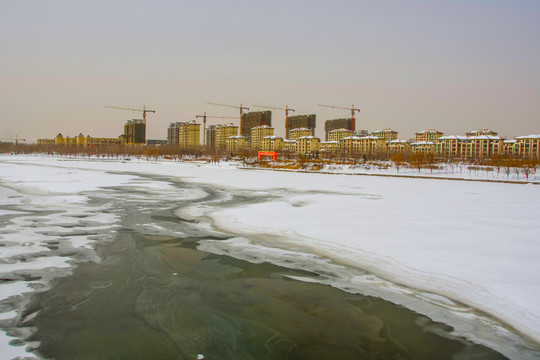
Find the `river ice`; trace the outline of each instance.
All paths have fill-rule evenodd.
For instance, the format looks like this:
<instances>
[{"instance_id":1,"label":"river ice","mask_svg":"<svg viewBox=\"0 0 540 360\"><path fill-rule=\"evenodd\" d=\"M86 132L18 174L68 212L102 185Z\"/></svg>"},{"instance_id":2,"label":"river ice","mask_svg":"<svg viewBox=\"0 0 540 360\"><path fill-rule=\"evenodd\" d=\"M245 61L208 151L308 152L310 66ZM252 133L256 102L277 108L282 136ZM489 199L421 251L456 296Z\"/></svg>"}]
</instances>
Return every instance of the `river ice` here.
<instances>
[{"instance_id":1,"label":"river ice","mask_svg":"<svg viewBox=\"0 0 540 360\"><path fill-rule=\"evenodd\" d=\"M0 299L6 301L16 295L40 289L49 279L24 280L43 268L59 274L69 269L75 261L92 259L93 239L110 234L115 228L115 215L107 212L107 202L92 202L89 194L99 191L105 194L113 187L124 186L140 190L140 197L159 204L159 198L151 197L154 191L167 192L167 182L141 179L136 174L145 174L178 177L184 181L215 186L258 197L260 201L244 203L232 208L199 205L179 210L178 215L185 219L205 218L214 230L244 235L240 238L217 242L208 241L200 244L205 250L226 253L253 261L288 261L295 266L312 266L331 273L332 285L351 291L361 291L390 299L421 312L437 313L433 305L461 312L463 318L474 317L477 309L489 315L478 320L493 332L485 336L490 339L499 332L506 341L519 341L487 320L491 317L499 319L538 343L540 339L540 262L539 215L540 211L540 186L530 185L297 173L243 170L233 167L189 163L133 161L94 161L37 156L0 156L0 218L2 222L0 254L0 274L9 274L11 280L0 284ZM24 348L6 345L12 339L0 332L0 350L13 356L25 356ZM3 306L0 321L15 317L14 307ZM201 197L199 192L191 190L182 196ZM69 246L59 246L58 238L69 240ZM404 293L413 293L416 300L407 300ZM382 282L387 289L378 294Z\"/></svg>"}]
</instances>

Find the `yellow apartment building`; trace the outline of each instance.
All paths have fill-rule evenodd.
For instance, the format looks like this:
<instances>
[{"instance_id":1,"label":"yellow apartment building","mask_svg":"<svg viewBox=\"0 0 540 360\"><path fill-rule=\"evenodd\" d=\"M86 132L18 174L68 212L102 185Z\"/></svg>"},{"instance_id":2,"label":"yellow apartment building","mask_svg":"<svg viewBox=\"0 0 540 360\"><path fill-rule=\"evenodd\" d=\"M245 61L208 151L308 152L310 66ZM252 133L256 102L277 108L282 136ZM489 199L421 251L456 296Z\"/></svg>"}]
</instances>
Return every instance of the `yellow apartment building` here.
<instances>
[{"instance_id":1,"label":"yellow apartment building","mask_svg":"<svg viewBox=\"0 0 540 360\"><path fill-rule=\"evenodd\" d=\"M390 129L384 129L382 130L378 130L372 133L372 135L383 139L387 142L390 141L397 140L398 136L398 132Z\"/></svg>"},{"instance_id":2,"label":"yellow apartment building","mask_svg":"<svg viewBox=\"0 0 540 360\"><path fill-rule=\"evenodd\" d=\"M411 144L409 141L396 139L396 140L387 141L386 144L386 148L388 152L392 154L397 153L410 153L411 151Z\"/></svg>"},{"instance_id":3,"label":"yellow apartment building","mask_svg":"<svg viewBox=\"0 0 540 360\"><path fill-rule=\"evenodd\" d=\"M411 149L412 153L423 153L421 154L435 153L436 149L435 143L434 142L426 141L419 141L421 142L417 142L411 143Z\"/></svg>"},{"instance_id":4,"label":"yellow apartment building","mask_svg":"<svg viewBox=\"0 0 540 360\"><path fill-rule=\"evenodd\" d=\"M348 129L341 128L339 129L332 130L328 132L328 141L340 141L344 138L353 136L353 131Z\"/></svg>"},{"instance_id":5,"label":"yellow apartment building","mask_svg":"<svg viewBox=\"0 0 540 360\"><path fill-rule=\"evenodd\" d=\"M517 156L515 152L515 145L517 142L517 140L504 140L503 143L503 152L502 152L504 155Z\"/></svg>"},{"instance_id":6,"label":"yellow apartment building","mask_svg":"<svg viewBox=\"0 0 540 360\"><path fill-rule=\"evenodd\" d=\"M431 142L435 143L438 138L444 135L442 132L432 129L427 129L429 130L424 130L416 133L415 136L415 143L427 142Z\"/></svg>"},{"instance_id":7,"label":"yellow apartment building","mask_svg":"<svg viewBox=\"0 0 540 360\"><path fill-rule=\"evenodd\" d=\"M261 150L262 144L262 139L267 136L273 136L274 134L274 128L270 127L266 125L261 125L263 126L257 126L252 128L251 131L251 141L250 145L251 149L256 150Z\"/></svg>"},{"instance_id":8,"label":"yellow apartment building","mask_svg":"<svg viewBox=\"0 0 540 360\"><path fill-rule=\"evenodd\" d=\"M283 150L293 152L295 152L296 140L284 139L283 144Z\"/></svg>"},{"instance_id":9,"label":"yellow apartment building","mask_svg":"<svg viewBox=\"0 0 540 360\"><path fill-rule=\"evenodd\" d=\"M215 131L215 144L216 148L226 148L227 143L227 139L232 136L236 136L239 135L239 127L231 123L223 125L217 125Z\"/></svg>"},{"instance_id":10,"label":"yellow apartment building","mask_svg":"<svg viewBox=\"0 0 540 360\"><path fill-rule=\"evenodd\" d=\"M284 148L284 142L283 138L275 136L267 136L262 139L261 148L262 151L278 151Z\"/></svg>"},{"instance_id":11,"label":"yellow apartment building","mask_svg":"<svg viewBox=\"0 0 540 360\"><path fill-rule=\"evenodd\" d=\"M60 133L53 139L38 139L37 142L38 145L45 145L68 146L66 145L75 146L79 146L83 147L90 146L101 146L120 145L125 143L125 138L121 136L117 138L98 138L87 136L85 136L81 133L74 137L64 136Z\"/></svg>"},{"instance_id":12,"label":"yellow apartment building","mask_svg":"<svg viewBox=\"0 0 540 360\"><path fill-rule=\"evenodd\" d=\"M178 146L182 148L196 148L200 146L200 125L194 121L188 122L183 122L179 124L178 129Z\"/></svg>"},{"instance_id":13,"label":"yellow apartment building","mask_svg":"<svg viewBox=\"0 0 540 360\"><path fill-rule=\"evenodd\" d=\"M295 140L295 152L298 154L309 154L314 153L320 150L320 139L316 137L309 135L311 136L307 136L301 137Z\"/></svg>"},{"instance_id":14,"label":"yellow apartment building","mask_svg":"<svg viewBox=\"0 0 540 360\"><path fill-rule=\"evenodd\" d=\"M313 134L313 130L308 128L296 128L289 131L289 139L291 140L295 140L301 137L310 136L314 135Z\"/></svg>"},{"instance_id":15,"label":"yellow apartment building","mask_svg":"<svg viewBox=\"0 0 540 360\"><path fill-rule=\"evenodd\" d=\"M44 146L54 146L55 144L55 139L37 139L36 142L37 145Z\"/></svg>"},{"instance_id":16,"label":"yellow apartment building","mask_svg":"<svg viewBox=\"0 0 540 360\"><path fill-rule=\"evenodd\" d=\"M441 156L448 157L457 157L461 155L461 144L467 140L467 137L456 135L450 135L446 136L442 136L437 139L435 143L435 150L436 154Z\"/></svg>"},{"instance_id":17,"label":"yellow apartment building","mask_svg":"<svg viewBox=\"0 0 540 360\"><path fill-rule=\"evenodd\" d=\"M540 159L540 134L532 134L534 135L520 136L515 138L516 142L514 146L514 152L516 156L523 158Z\"/></svg>"},{"instance_id":18,"label":"yellow apartment building","mask_svg":"<svg viewBox=\"0 0 540 360\"><path fill-rule=\"evenodd\" d=\"M327 153L337 153L340 149L340 142L338 141L322 141L320 144L320 149L321 151L325 151Z\"/></svg>"},{"instance_id":19,"label":"yellow apartment building","mask_svg":"<svg viewBox=\"0 0 540 360\"><path fill-rule=\"evenodd\" d=\"M504 148L503 140L499 136L487 135L481 135L479 136L468 137L466 141L462 142L461 147L461 156L467 158L473 159L477 159L488 158L494 155L498 155L502 153Z\"/></svg>"},{"instance_id":20,"label":"yellow apartment building","mask_svg":"<svg viewBox=\"0 0 540 360\"><path fill-rule=\"evenodd\" d=\"M232 136L228 138L227 137L226 144L227 151L232 152L236 152L247 148L248 147L248 143L245 137L239 135L233 136Z\"/></svg>"},{"instance_id":21,"label":"yellow apartment building","mask_svg":"<svg viewBox=\"0 0 540 360\"><path fill-rule=\"evenodd\" d=\"M386 142L382 139L378 137L374 136L356 137L358 136L352 136L341 139L340 144L340 150L350 153L363 154L375 154L379 152L386 152Z\"/></svg>"}]
</instances>

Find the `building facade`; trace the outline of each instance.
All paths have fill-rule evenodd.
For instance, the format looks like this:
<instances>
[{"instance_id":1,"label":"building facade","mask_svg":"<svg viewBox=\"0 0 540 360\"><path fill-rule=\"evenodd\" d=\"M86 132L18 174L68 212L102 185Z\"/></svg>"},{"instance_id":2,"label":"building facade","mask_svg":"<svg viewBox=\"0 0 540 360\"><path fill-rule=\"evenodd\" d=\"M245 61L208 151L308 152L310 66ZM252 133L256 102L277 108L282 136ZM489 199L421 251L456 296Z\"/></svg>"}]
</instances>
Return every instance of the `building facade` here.
<instances>
[{"instance_id":1,"label":"building facade","mask_svg":"<svg viewBox=\"0 0 540 360\"><path fill-rule=\"evenodd\" d=\"M286 139L290 139L290 131L294 129L302 128L306 128L311 129L311 133L307 135L302 136L310 136L308 135L315 136L316 118L316 114L311 114L309 115L301 115L289 116L287 120L286 129Z\"/></svg>"},{"instance_id":2,"label":"building facade","mask_svg":"<svg viewBox=\"0 0 540 360\"><path fill-rule=\"evenodd\" d=\"M271 111L260 111L258 112L253 112L243 113L240 122L240 136L245 137L249 144L251 141L251 129L255 127L261 126L265 126L272 127L272 120Z\"/></svg>"},{"instance_id":3,"label":"building facade","mask_svg":"<svg viewBox=\"0 0 540 360\"><path fill-rule=\"evenodd\" d=\"M321 142L319 138L312 136L305 136L299 138L295 140L295 149L294 151L298 154L312 154L318 152L320 148L320 142Z\"/></svg>"},{"instance_id":4,"label":"building facade","mask_svg":"<svg viewBox=\"0 0 540 360\"><path fill-rule=\"evenodd\" d=\"M479 130L474 130L466 133L466 137L475 137L484 135L497 136L498 134L498 133L488 129L477 129Z\"/></svg>"},{"instance_id":5,"label":"building facade","mask_svg":"<svg viewBox=\"0 0 540 360\"><path fill-rule=\"evenodd\" d=\"M167 130L167 141L169 145L177 145L178 143L178 129L181 123L179 122L173 122L175 123L170 123Z\"/></svg>"},{"instance_id":6,"label":"building facade","mask_svg":"<svg viewBox=\"0 0 540 360\"><path fill-rule=\"evenodd\" d=\"M215 147L222 149L226 148L227 140L230 137L239 135L239 127L231 123L221 125L217 125L215 129Z\"/></svg>"},{"instance_id":7,"label":"building facade","mask_svg":"<svg viewBox=\"0 0 540 360\"><path fill-rule=\"evenodd\" d=\"M462 143L467 141L467 137L456 135L451 135L447 136L442 136L437 139L435 143L435 147L436 147L435 151L437 155L445 157L457 157L461 156L461 151Z\"/></svg>"},{"instance_id":8,"label":"building facade","mask_svg":"<svg viewBox=\"0 0 540 360\"><path fill-rule=\"evenodd\" d=\"M296 128L291 130L290 130L288 135L288 139L293 140L295 140L301 137L308 136L313 136L313 130L309 128Z\"/></svg>"},{"instance_id":9,"label":"building facade","mask_svg":"<svg viewBox=\"0 0 540 360\"><path fill-rule=\"evenodd\" d=\"M242 136L238 135L236 136L232 136L226 139L226 145L227 151L232 152L237 152L247 148L248 144L246 139Z\"/></svg>"},{"instance_id":10,"label":"building facade","mask_svg":"<svg viewBox=\"0 0 540 360\"><path fill-rule=\"evenodd\" d=\"M415 136L415 141L416 143L425 142L431 142L435 143L436 140L440 137L444 135L443 133L433 129L427 129L429 130L424 130L416 133Z\"/></svg>"},{"instance_id":11,"label":"building facade","mask_svg":"<svg viewBox=\"0 0 540 360\"><path fill-rule=\"evenodd\" d=\"M194 121L188 122L183 122L179 124L178 131L178 146L182 148L187 148L192 149L200 147L200 125Z\"/></svg>"},{"instance_id":12,"label":"building facade","mask_svg":"<svg viewBox=\"0 0 540 360\"><path fill-rule=\"evenodd\" d=\"M251 131L250 139L249 144L250 148L254 150L260 150L262 146L262 139L265 137L274 135L274 128L264 125L262 126L257 126L252 128Z\"/></svg>"},{"instance_id":13,"label":"building facade","mask_svg":"<svg viewBox=\"0 0 540 360\"><path fill-rule=\"evenodd\" d=\"M435 154L436 149L435 142L427 141L421 141L417 142L411 143L411 152L415 154Z\"/></svg>"},{"instance_id":14,"label":"building facade","mask_svg":"<svg viewBox=\"0 0 540 360\"><path fill-rule=\"evenodd\" d=\"M262 151L278 151L282 150L284 146L284 142L283 138L275 136L267 136L262 139L261 148Z\"/></svg>"},{"instance_id":15,"label":"building facade","mask_svg":"<svg viewBox=\"0 0 540 360\"><path fill-rule=\"evenodd\" d=\"M397 140L398 136L398 132L390 129L384 129L382 130L378 130L372 133L372 135L381 138L387 142L390 141Z\"/></svg>"},{"instance_id":16,"label":"building facade","mask_svg":"<svg viewBox=\"0 0 540 360\"><path fill-rule=\"evenodd\" d=\"M329 132L333 130L340 129L345 129L349 130L354 131L353 127L353 123L351 118L343 118L339 119L327 120L325 123L325 141L329 141Z\"/></svg>"},{"instance_id":17,"label":"building facade","mask_svg":"<svg viewBox=\"0 0 540 360\"><path fill-rule=\"evenodd\" d=\"M514 146L514 152L515 156L523 158L536 159L540 159L540 134L533 134L535 135L520 136L516 138L516 142Z\"/></svg>"},{"instance_id":18,"label":"building facade","mask_svg":"<svg viewBox=\"0 0 540 360\"><path fill-rule=\"evenodd\" d=\"M386 152L386 148L385 141L379 137L373 136L359 137L352 136L341 139L340 143L340 147L341 151L351 154L355 154L374 155L378 153Z\"/></svg>"},{"instance_id":19,"label":"building facade","mask_svg":"<svg viewBox=\"0 0 540 360\"><path fill-rule=\"evenodd\" d=\"M124 136L126 144L144 144L146 141L146 126L142 119L133 119L127 121L124 126L124 132L123 136Z\"/></svg>"},{"instance_id":20,"label":"building facade","mask_svg":"<svg viewBox=\"0 0 540 360\"><path fill-rule=\"evenodd\" d=\"M387 141L386 143L386 147L387 151L391 154L400 153L406 154L411 152L411 144L409 141L396 139L396 140Z\"/></svg>"},{"instance_id":21,"label":"building facade","mask_svg":"<svg viewBox=\"0 0 540 360\"><path fill-rule=\"evenodd\" d=\"M491 157L494 155L499 155L503 153L504 149L504 145L503 141L499 136L487 135L482 135L478 136L472 136L467 138L467 140L461 143L461 156L465 158L472 159L482 159Z\"/></svg>"},{"instance_id":22,"label":"building facade","mask_svg":"<svg viewBox=\"0 0 540 360\"><path fill-rule=\"evenodd\" d=\"M348 129L341 128L339 129L331 130L328 134L328 140L326 141L338 141L338 142L342 139L348 137L353 136L353 131Z\"/></svg>"}]
</instances>

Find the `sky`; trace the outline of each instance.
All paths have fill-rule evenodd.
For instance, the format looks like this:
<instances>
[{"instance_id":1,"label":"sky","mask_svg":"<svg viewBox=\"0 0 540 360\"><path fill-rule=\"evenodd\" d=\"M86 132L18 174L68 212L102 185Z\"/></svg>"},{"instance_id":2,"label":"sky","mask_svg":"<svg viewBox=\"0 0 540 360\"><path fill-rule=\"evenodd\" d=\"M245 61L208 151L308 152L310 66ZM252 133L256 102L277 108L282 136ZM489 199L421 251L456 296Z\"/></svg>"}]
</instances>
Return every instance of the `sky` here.
<instances>
[{"instance_id":1,"label":"sky","mask_svg":"<svg viewBox=\"0 0 540 360\"><path fill-rule=\"evenodd\" d=\"M237 0L219 1L144 1L0 0L0 47L1 115L0 138L52 138L58 133L71 136L81 133L97 137L116 137L122 133L125 120L142 117L139 112L110 109L104 105L157 110L147 116L147 138L164 140L169 122L194 120L196 115L237 116L237 109L206 104L210 102L247 106L260 105L295 108L297 114L317 114L316 135L324 139L324 120L350 116L350 111L321 107L317 104L361 108L356 117L356 129L376 130L390 127L398 132L401 139L412 138L417 131L433 128L452 136L479 128L489 128L507 137L540 133L540 1L457 0L451 1L343 1L296 0L250 1ZM284 111L274 110L272 121L277 135L284 136ZM208 125L231 120L209 119Z\"/></svg>"}]
</instances>

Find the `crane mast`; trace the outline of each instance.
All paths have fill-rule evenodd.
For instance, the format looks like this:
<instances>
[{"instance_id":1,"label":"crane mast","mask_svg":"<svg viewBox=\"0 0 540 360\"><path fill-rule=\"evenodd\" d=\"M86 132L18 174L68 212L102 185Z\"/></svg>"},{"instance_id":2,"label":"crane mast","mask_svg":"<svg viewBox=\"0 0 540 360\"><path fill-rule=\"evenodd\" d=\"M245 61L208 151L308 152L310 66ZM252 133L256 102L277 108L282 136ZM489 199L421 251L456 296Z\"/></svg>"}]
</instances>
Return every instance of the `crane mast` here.
<instances>
[{"instance_id":1,"label":"crane mast","mask_svg":"<svg viewBox=\"0 0 540 360\"><path fill-rule=\"evenodd\" d=\"M196 115L196 119L199 118L203 118L203 146L206 145L206 119L209 118L213 118L230 119L234 119L237 117L219 116L207 115L205 111L203 115Z\"/></svg>"}]
</instances>

